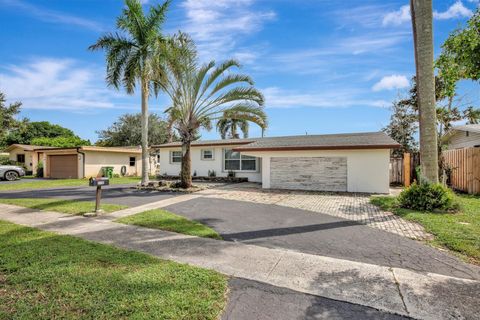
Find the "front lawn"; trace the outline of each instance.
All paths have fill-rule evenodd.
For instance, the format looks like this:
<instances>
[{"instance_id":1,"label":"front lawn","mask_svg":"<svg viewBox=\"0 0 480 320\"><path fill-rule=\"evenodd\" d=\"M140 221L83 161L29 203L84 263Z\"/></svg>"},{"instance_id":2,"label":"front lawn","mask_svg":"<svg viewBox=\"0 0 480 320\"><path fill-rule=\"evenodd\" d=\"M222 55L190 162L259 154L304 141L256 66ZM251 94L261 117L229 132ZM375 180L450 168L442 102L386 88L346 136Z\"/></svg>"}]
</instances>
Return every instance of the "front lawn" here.
<instances>
[{"instance_id":1,"label":"front lawn","mask_svg":"<svg viewBox=\"0 0 480 320\"><path fill-rule=\"evenodd\" d=\"M434 244L440 245L468 257L471 262L480 263L480 197L465 195L458 195L458 199L461 205L461 210L457 213L441 213L421 212L399 208L395 197L381 196L375 196L371 198L371 202L385 210L390 211L408 220L416 222L422 225L427 231L435 236Z\"/></svg>"},{"instance_id":2,"label":"front lawn","mask_svg":"<svg viewBox=\"0 0 480 320\"><path fill-rule=\"evenodd\" d=\"M225 295L227 284L226 277L215 272L169 261L160 260L145 254L123 250L69 236L55 234L0 221L0 319L218 319L226 302Z\"/></svg>"},{"instance_id":3,"label":"front lawn","mask_svg":"<svg viewBox=\"0 0 480 320\"><path fill-rule=\"evenodd\" d=\"M116 222L135 225L150 228L158 229L196 236L217 239L222 239L220 235L214 230L207 226L195 221L193 221L165 210L159 209L155 209L118 219Z\"/></svg>"},{"instance_id":4,"label":"front lawn","mask_svg":"<svg viewBox=\"0 0 480 320\"><path fill-rule=\"evenodd\" d=\"M88 179L52 179L34 180L26 179L13 183L0 181L0 191L9 191L29 189L35 189L54 188L59 187L82 186L88 186ZM135 183L140 182L141 178L137 177L121 177L119 178L114 178L110 179L110 184L114 185L119 184L131 184Z\"/></svg>"},{"instance_id":5,"label":"front lawn","mask_svg":"<svg viewBox=\"0 0 480 320\"><path fill-rule=\"evenodd\" d=\"M77 215L92 212L95 210L95 202L70 200L47 198L17 198L13 199L0 199L0 203L20 206L35 209L49 211L53 211L70 214ZM126 206L111 204L101 204L101 209L108 213L127 208Z\"/></svg>"}]
</instances>

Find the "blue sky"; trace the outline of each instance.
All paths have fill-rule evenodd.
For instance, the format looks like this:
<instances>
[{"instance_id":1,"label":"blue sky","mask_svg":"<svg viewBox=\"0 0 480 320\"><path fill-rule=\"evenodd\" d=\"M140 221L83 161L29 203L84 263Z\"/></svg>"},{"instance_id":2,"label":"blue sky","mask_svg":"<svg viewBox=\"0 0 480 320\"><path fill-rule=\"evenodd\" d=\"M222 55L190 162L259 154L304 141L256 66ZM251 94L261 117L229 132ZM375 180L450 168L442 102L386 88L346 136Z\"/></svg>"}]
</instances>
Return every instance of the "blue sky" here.
<instances>
[{"instance_id":1,"label":"blue sky","mask_svg":"<svg viewBox=\"0 0 480 320\"><path fill-rule=\"evenodd\" d=\"M250 74L266 97L266 108L270 124L267 136L373 131L379 130L388 123L391 101L405 92L414 69L411 27L409 16L408 1L263 0L173 0L164 31L170 33L180 30L190 33L198 46L202 60L237 58L243 65L243 72ZM86 50L102 33L114 30L115 19L122 9L123 1L117 0L0 0L0 38L2 45L0 52L0 90L5 92L10 100L18 100L24 103L22 114L34 121L45 120L68 127L84 138L96 141L95 131L107 128L120 114L140 111L139 95L129 96L106 86L104 80L105 71L103 54ZM479 4L478 0L434 1L435 18L434 24L436 54L440 53L440 46L451 31L465 23ZM459 86L462 104L480 104L479 84L464 82ZM168 102L164 96L151 99L151 111L161 114ZM201 133L203 138L218 138L218 133L213 131ZM259 136L260 130L252 125L250 136ZM146 9L158 0L142 0Z\"/></svg>"}]
</instances>

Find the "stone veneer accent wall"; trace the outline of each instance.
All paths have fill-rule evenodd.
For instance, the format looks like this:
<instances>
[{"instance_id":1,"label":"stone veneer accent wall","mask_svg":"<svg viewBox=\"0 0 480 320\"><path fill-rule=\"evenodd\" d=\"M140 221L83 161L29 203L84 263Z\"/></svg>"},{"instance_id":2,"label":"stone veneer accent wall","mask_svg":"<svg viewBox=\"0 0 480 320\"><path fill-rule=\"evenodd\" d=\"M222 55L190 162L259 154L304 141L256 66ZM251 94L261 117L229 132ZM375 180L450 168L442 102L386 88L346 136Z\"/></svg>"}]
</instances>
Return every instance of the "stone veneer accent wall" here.
<instances>
[{"instance_id":1,"label":"stone veneer accent wall","mask_svg":"<svg viewBox=\"0 0 480 320\"><path fill-rule=\"evenodd\" d=\"M304 190L327 191L335 191L340 192L347 191L347 157L272 157L270 163L270 172L271 188L280 189Z\"/></svg>"}]
</instances>

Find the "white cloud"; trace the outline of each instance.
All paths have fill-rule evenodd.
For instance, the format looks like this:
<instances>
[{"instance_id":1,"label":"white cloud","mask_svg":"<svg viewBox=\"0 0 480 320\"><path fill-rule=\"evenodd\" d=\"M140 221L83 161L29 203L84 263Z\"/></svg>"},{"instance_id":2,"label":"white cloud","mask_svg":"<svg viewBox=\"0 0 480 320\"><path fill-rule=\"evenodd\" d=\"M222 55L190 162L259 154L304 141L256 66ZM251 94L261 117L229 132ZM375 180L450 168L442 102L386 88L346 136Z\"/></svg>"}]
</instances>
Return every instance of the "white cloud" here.
<instances>
[{"instance_id":1,"label":"white cloud","mask_svg":"<svg viewBox=\"0 0 480 320\"><path fill-rule=\"evenodd\" d=\"M409 81L406 76L400 75L389 75L391 76L386 76L384 77L372 87L373 91L391 90L396 89L400 89L405 88L410 86L410 85Z\"/></svg>"},{"instance_id":2,"label":"white cloud","mask_svg":"<svg viewBox=\"0 0 480 320\"><path fill-rule=\"evenodd\" d=\"M470 9L464 6L461 0L458 0L445 11L443 12L434 11L432 16L436 19L441 20L470 17L473 13ZM399 10L387 13L384 17L382 22L383 26L393 25L394 26L398 26L410 21L411 20L410 5L403 5ZM475 3L479 3L479 0L469 0L469 2Z\"/></svg>"},{"instance_id":3,"label":"white cloud","mask_svg":"<svg viewBox=\"0 0 480 320\"><path fill-rule=\"evenodd\" d=\"M456 18L460 18L469 17L473 15L473 12L469 9L465 7L461 1L457 1L444 12L439 12L435 11L433 14L436 19L443 20L451 19Z\"/></svg>"},{"instance_id":4,"label":"white cloud","mask_svg":"<svg viewBox=\"0 0 480 320\"><path fill-rule=\"evenodd\" d=\"M183 28L187 33L191 34L193 38L197 43L201 56L210 58L224 59L233 55L234 50L239 43L240 37L254 33L260 30L265 22L275 18L275 13L272 11L263 11L252 8L253 0L218 0L214 1L206 0L185 0L181 5L186 11L187 21ZM253 57L250 54L249 59Z\"/></svg>"},{"instance_id":5,"label":"white cloud","mask_svg":"<svg viewBox=\"0 0 480 320\"><path fill-rule=\"evenodd\" d=\"M92 68L79 66L74 60L66 59L55 59L41 58L26 64L18 66L7 66L0 74L0 86L10 101L22 101L24 109L39 109L79 111L97 108L111 108L116 107L112 101L122 95L111 90L107 90L103 81L103 73L97 72Z\"/></svg>"},{"instance_id":6,"label":"white cloud","mask_svg":"<svg viewBox=\"0 0 480 320\"><path fill-rule=\"evenodd\" d=\"M328 90L324 92L307 93L285 90L275 87L269 87L262 90L263 94L265 95L266 107L269 108L295 108L302 107L325 108L345 108L355 106L384 107L386 102L382 100L371 100L361 98L361 92L356 92L356 90L346 89Z\"/></svg>"},{"instance_id":7,"label":"white cloud","mask_svg":"<svg viewBox=\"0 0 480 320\"><path fill-rule=\"evenodd\" d=\"M387 13L384 17L382 23L384 26L389 25L393 25L397 26L402 24L411 20L410 6L408 5L403 5L399 10Z\"/></svg>"},{"instance_id":8,"label":"white cloud","mask_svg":"<svg viewBox=\"0 0 480 320\"><path fill-rule=\"evenodd\" d=\"M72 25L88 29L95 31L104 31L105 29L101 24L95 21L88 19L80 17L67 14L63 12L45 9L44 8L27 3L20 0L0 0L1 4L16 8L23 12L31 15L42 21L50 23L56 23L68 25Z\"/></svg>"}]
</instances>

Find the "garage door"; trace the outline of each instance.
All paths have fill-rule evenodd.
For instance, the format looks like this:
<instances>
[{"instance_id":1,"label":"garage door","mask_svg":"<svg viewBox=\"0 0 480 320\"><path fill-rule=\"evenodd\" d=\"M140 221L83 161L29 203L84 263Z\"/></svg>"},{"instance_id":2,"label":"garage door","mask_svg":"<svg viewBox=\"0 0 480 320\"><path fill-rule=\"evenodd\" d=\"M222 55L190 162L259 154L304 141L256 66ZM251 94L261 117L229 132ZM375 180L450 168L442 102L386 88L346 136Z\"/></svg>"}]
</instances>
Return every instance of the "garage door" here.
<instances>
[{"instance_id":1,"label":"garage door","mask_svg":"<svg viewBox=\"0 0 480 320\"><path fill-rule=\"evenodd\" d=\"M270 165L270 176L271 188L299 190L332 191L347 191L347 159L344 157L272 157Z\"/></svg>"},{"instance_id":2,"label":"garage door","mask_svg":"<svg viewBox=\"0 0 480 320\"><path fill-rule=\"evenodd\" d=\"M49 162L50 178L78 178L78 164L77 155L53 155L49 157Z\"/></svg>"}]
</instances>

